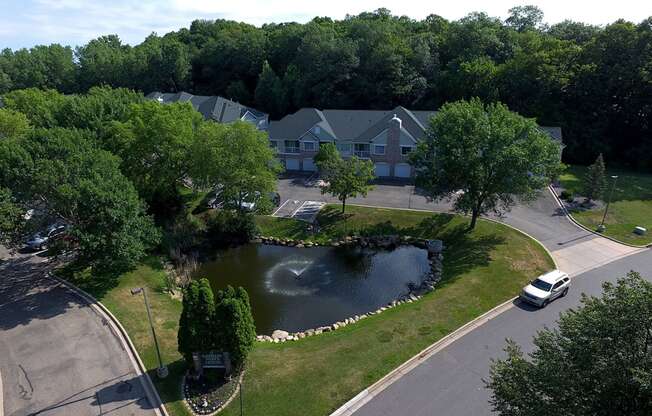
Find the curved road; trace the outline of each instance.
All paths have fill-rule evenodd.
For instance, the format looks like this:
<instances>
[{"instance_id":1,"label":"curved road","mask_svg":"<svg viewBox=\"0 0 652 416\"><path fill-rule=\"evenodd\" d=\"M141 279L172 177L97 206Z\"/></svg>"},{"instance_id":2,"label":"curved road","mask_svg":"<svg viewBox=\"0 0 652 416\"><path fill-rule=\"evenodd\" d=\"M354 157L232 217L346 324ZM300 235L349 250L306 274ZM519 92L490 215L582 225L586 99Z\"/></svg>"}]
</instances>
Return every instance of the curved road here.
<instances>
[{"instance_id":1,"label":"curved road","mask_svg":"<svg viewBox=\"0 0 652 416\"><path fill-rule=\"evenodd\" d=\"M112 333L109 325L90 307L67 289L45 276L48 266L37 256L18 256L0 263L0 375L4 392L0 392L0 406L4 407L4 416L41 415L154 415L155 411L146 397L140 379L118 337ZM0 259L4 249L0 245Z\"/></svg>"}]
</instances>

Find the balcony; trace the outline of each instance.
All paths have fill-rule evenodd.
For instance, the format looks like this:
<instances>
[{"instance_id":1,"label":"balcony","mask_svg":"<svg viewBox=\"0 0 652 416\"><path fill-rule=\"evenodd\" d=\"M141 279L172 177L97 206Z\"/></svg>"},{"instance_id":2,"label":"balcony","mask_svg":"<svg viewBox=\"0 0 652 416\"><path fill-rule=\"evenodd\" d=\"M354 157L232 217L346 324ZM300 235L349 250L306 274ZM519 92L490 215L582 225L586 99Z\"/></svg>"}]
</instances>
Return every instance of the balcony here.
<instances>
[{"instance_id":1,"label":"balcony","mask_svg":"<svg viewBox=\"0 0 652 416\"><path fill-rule=\"evenodd\" d=\"M356 150L355 152L354 150L354 155L359 158L363 158L367 159L370 158L370 151L366 150Z\"/></svg>"},{"instance_id":2,"label":"balcony","mask_svg":"<svg viewBox=\"0 0 652 416\"><path fill-rule=\"evenodd\" d=\"M301 152L300 147L285 147L284 152L284 153L291 154L297 154Z\"/></svg>"}]
</instances>

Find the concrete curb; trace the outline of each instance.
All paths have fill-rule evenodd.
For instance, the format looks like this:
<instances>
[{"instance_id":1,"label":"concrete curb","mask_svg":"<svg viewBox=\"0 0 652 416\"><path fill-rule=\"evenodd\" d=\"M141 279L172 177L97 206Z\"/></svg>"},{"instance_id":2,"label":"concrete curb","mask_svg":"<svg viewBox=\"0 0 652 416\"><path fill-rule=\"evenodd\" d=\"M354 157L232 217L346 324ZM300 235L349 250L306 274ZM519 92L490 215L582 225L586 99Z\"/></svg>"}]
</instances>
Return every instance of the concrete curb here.
<instances>
[{"instance_id":1,"label":"concrete curb","mask_svg":"<svg viewBox=\"0 0 652 416\"><path fill-rule=\"evenodd\" d=\"M2 375L0 372L0 416L3 416L4 414L3 394L3 392Z\"/></svg>"},{"instance_id":2,"label":"concrete curb","mask_svg":"<svg viewBox=\"0 0 652 416\"><path fill-rule=\"evenodd\" d=\"M552 186L549 186L548 189L551 193L559 206L562 210L569 221L578 227L593 234L620 244L634 248L648 248L652 247L652 243L645 245L637 245L624 242L618 240L612 237L605 235L594 230L592 230L585 226L575 219L565 206L560 198Z\"/></svg>"},{"instance_id":3,"label":"concrete curb","mask_svg":"<svg viewBox=\"0 0 652 416\"><path fill-rule=\"evenodd\" d=\"M157 390L148 374L146 369L139 356L136 349L124 328L116 317L100 302L88 293L72 284L48 272L46 276L53 280L60 283L70 290L88 304L97 313L111 325L113 331L118 337L129 357L136 372L140 377L141 383L153 408L157 416L169 416L167 410L161 400Z\"/></svg>"},{"instance_id":4,"label":"concrete curb","mask_svg":"<svg viewBox=\"0 0 652 416\"><path fill-rule=\"evenodd\" d=\"M338 409L329 416L349 416L362 407L373 398L403 376L435 354L437 353L468 333L513 307L513 303L518 297L514 297L497 306L464 325L423 350L396 368L372 385L361 392Z\"/></svg>"}]
</instances>

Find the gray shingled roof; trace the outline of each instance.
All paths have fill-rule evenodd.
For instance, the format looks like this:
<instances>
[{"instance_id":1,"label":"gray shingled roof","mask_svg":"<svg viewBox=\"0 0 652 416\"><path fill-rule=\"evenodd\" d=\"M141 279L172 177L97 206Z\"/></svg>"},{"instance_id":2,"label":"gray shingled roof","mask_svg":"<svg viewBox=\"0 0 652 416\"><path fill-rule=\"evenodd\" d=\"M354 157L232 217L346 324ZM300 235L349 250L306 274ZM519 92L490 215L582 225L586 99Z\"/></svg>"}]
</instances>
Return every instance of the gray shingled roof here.
<instances>
[{"instance_id":1,"label":"gray shingled roof","mask_svg":"<svg viewBox=\"0 0 652 416\"><path fill-rule=\"evenodd\" d=\"M271 140L297 140L313 127L317 125L327 132L337 140L354 140L369 141L385 130L389 121L395 115L401 119L403 128L415 139L421 139L425 129L428 127L431 118L437 111L416 110L412 111L400 106L387 111L379 110L346 110L328 109L320 111L314 108L303 108L292 114L286 116L280 120L271 122L268 129ZM549 134L553 139L562 142L562 133L560 127L554 127L540 126L541 130Z\"/></svg>"},{"instance_id":2,"label":"gray shingled roof","mask_svg":"<svg viewBox=\"0 0 652 416\"><path fill-rule=\"evenodd\" d=\"M258 121L263 120L267 121L268 115L265 113L219 96L202 96L190 94L186 92L172 93L168 93L152 92L145 97L167 104L177 102L188 102L208 120L208 119L223 123L233 122L241 119L248 111L255 116Z\"/></svg>"}]
</instances>

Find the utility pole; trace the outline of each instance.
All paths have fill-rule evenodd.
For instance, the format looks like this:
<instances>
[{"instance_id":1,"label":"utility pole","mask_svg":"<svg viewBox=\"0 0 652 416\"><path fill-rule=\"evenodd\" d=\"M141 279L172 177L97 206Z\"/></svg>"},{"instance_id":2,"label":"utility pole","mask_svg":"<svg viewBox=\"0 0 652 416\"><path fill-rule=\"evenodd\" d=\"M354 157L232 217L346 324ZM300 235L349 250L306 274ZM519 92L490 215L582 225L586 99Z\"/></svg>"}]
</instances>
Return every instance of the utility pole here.
<instances>
[{"instance_id":1,"label":"utility pole","mask_svg":"<svg viewBox=\"0 0 652 416\"><path fill-rule=\"evenodd\" d=\"M144 294L143 295L144 301L153 338L157 354L159 366L157 369L157 375L159 378L163 378L167 377L168 373L167 367L163 364L157 339L155 331L152 320L150 308L148 300L145 289L143 287L137 288L131 289L131 294L135 296L140 293Z\"/></svg>"}]
</instances>

